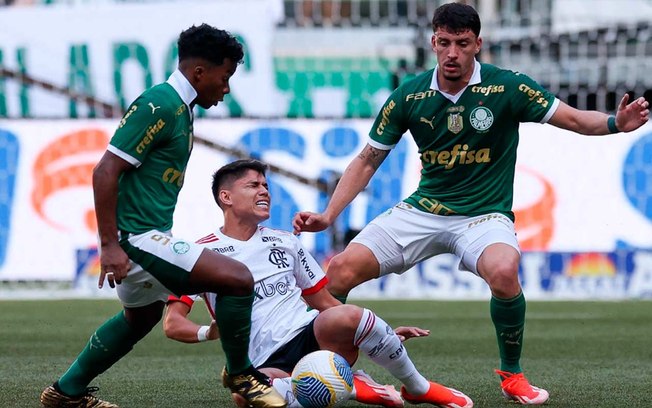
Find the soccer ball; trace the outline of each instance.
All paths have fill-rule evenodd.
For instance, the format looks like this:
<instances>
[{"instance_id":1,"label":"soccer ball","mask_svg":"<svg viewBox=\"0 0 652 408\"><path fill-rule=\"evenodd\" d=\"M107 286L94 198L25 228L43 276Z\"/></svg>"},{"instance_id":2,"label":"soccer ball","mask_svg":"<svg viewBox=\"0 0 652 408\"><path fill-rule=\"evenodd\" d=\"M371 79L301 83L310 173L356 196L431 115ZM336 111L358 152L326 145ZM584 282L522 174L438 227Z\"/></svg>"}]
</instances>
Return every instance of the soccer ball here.
<instances>
[{"instance_id":1,"label":"soccer ball","mask_svg":"<svg viewBox=\"0 0 652 408\"><path fill-rule=\"evenodd\" d=\"M297 363L292 373L292 389L298 402L305 408L329 408L338 406L349 400L353 387L353 374L348 362L341 356L328 350L319 350L306 355Z\"/></svg>"}]
</instances>

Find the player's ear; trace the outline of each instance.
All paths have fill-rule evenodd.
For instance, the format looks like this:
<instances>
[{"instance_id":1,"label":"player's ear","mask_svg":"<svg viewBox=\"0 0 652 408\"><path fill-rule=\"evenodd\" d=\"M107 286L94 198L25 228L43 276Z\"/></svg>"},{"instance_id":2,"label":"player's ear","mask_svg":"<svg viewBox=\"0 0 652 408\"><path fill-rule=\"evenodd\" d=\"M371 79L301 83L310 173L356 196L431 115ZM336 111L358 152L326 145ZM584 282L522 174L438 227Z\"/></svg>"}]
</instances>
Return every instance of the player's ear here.
<instances>
[{"instance_id":1,"label":"player's ear","mask_svg":"<svg viewBox=\"0 0 652 408\"><path fill-rule=\"evenodd\" d=\"M223 205L230 205L232 204L231 195L229 190L220 190L218 195L219 199Z\"/></svg>"}]
</instances>

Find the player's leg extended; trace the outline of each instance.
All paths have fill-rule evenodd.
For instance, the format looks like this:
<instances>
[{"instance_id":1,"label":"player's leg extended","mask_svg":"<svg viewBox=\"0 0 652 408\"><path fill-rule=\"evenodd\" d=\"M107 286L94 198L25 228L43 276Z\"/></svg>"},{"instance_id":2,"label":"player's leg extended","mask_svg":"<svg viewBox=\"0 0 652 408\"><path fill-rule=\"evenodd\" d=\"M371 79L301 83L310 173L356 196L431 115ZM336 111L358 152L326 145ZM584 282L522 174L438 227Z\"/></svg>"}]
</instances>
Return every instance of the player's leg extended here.
<instances>
[{"instance_id":1,"label":"player's leg extended","mask_svg":"<svg viewBox=\"0 0 652 408\"><path fill-rule=\"evenodd\" d=\"M44 406L56 406L63 403L56 393L60 393L73 398L86 395L88 386L93 379L108 369L130 351L136 343L146 335L159 322L165 304L159 301L143 307L133 308L126 308L102 324L91 336L88 343L63 376L52 386L55 392L49 398L45 391L41 398ZM98 407L112 407L115 405L104 402L98 402ZM90 396L85 398L94 398Z\"/></svg>"},{"instance_id":2,"label":"player's leg extended","mask_svg":"<svg viewBox=\"0 0 652 408\"><path fill-rule=\"evenodd\" d=\"M420 374L409 357L407 351L391 327L382 319L369 310L350 305L344 305L328 309L320 314L315 321L315 335L322 347L340 353L344 356L351 355L354 349L358 349L364 353L375 363L386 369L404 384L402 392L404 398L413 403L428 403L445 407L472 407L472 403L469 398L460 392L429 381ZM356 385L362 391L374 391L369 382L359 375ZM381 397L375 403L386 406L399 406L388 393L389 398L384 405ZM342 344L340 340L335 338L332 333L339 333L341 339L351 340L354 348L349 345ZM369 397L375 396L370 392Z\"/></svg>"},{"instance_id":3,"label":"player's leg extended","mask_svg":"<svg viewBox=\"0 0 652 408\"><path fill-rule=\"evenodd\" d=\"M358 348L354 343L356 333L363 315L363 309L353 305L341 305L324 310L316 318L314 324L314 332L320 348L332 351L342 356L353 366L358 356ZM404 407L403 399L393 385L383 385L376 382L367 374L360 370L353 373L354 384L352 398L361 403L387 407Z\"/></svg>"},{"instance_id":4,"label":"player's leg extended","mask_svg":"<svg viewBox=\"0 0 652 408\"><path fill-rule=\"evenodd\" d=\"M239 374L251 366L248 354L249 337L251 325L251 315L254 296L253 287L253 279L247 267L243 264L235 260L205 248L190 274L189 287L191 292L213 292L218 294L215 307L215 317L220 333L221 342L226 356L226 363L227 371L231 374Z\"/></svg>"},{"instance_id":5,"label":"player's leg extended","mask_svg":"<svg viewBox=\"0 0 652 408\"><path fill-rule=\"evenodd\" d=\"M523 375L520 360L523 344L525 322L526 302L518 280L518 267L520 255L514 247L504 243L497 243L487 246L478 260L478 272L490 286L492 293L490 304L490 314L495 327L500 354L501 368L497 371L502 378L503 394L508 398L524 404L540 404L548 400L548 392L530 385Z\"/></svg>"},{"instance_id":6,"label":"player's leg extended","mask_svg":"<svg viewBox=\"0 0 652 408\"><path fill-rule=\"evenodd\" d=\"M188 284L189 293L206 292L213 292L218 294L214 308L216 322L220 332L220 341L226 357L226 367L222 374L222 379L225 386L246 399L252 407L286 407L286 400L269 385L268 378L253 368L248 355L248 349L250 336L252 307L254 298L253 279L249 270L245 265L235 260L204 248L192 270Z\"/></svg>"},{"instance_id":7,"label":"player's leg extended","mask_svg":"<svg viewBox=\"0 0 652 408\"><path fill-rule=\"evenodd\" d=\"M497 336L501 362L501 370L517 373L521 372L520 362L523 340L526 304L518 279L518 268L520 255L516 249L504 243L495 243L485 248L477 263L478 272L488 284L492 293L490 308L491 317L495 327Z\"/></svg>"}]
</instances>

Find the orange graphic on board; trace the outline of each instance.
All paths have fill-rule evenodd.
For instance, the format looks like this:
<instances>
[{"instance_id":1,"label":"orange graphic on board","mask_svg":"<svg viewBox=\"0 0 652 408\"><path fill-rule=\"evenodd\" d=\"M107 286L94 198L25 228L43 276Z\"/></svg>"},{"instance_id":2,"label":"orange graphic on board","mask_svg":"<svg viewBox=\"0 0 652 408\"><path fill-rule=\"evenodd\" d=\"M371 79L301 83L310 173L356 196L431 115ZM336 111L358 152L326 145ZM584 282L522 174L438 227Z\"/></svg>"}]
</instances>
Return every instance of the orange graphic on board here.
<instances>
[{"instance_id":1,"label":"orange graphic on board","mask_svg":"<svg viewBox=\"0 0 652 408\"><path fill-rule=\"evenodd\" d=\"M65 134L48 144L36 158L33 168L34 185L31 197L32 204L37 214L44 220L54 227L63 230L67 228L50 219L45 212L45 206L48 199L53 195L64 190L77 187L92 187L92 171L102 153L106 150L110 137L104 130L96 129L84 129ZM95 232L97 228L94 209L90 208L84 215L84 225L91 231Z\"/></svg>"},{"instance_id":2,"label":"orange graphic on board","mask_svg":"<svg viewBox=\"0 0 652 408\"><path fill-rule=\"evenodd\" d=\"M564 271L565 276L579 277L580 276L615 276L617 268L613 261L609 257L608 255L601 253L589 253L574 254L571 259L567 264Z\"/></svg>"},{"instance_id":3,"label":"orange graphic on board","mask_svg":"<svg viewBox=\"0 0 652 408\"><path fill-rule=\"evenodd\" d=\"M520 248L524 251L539 251L548 249L554 233L554 210L556 201L554 188L550 182L537 172L518 165L517 172L526 176L530 182L535 184L539 191L535 199L523 206L518 208L514 208L515 222L515 227Z\"/></svg>"}]
</instances>

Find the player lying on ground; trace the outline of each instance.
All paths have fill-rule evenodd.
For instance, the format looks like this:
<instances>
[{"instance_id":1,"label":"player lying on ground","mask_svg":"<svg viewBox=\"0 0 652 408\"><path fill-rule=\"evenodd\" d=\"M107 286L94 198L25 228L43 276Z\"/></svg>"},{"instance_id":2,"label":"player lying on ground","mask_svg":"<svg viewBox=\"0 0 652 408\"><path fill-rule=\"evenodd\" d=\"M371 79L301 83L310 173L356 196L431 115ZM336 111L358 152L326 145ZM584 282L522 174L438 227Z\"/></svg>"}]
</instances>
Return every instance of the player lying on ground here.
<instances>
[{"instance_id":1,"label":"player lying on ground","mask_svg":"<svg viewBox=\"0 0 652 408\"><path fill-rule=\"evenodd\" d=\"M418 371L408 355L401 341L411 337L427 335L428 331L416 328L399 328L396 334L388 324L369 310L353 305L343 305L325 290L327 280L320 266L292 233L263 227L258 225L269 218L271 201L265 175L266 165L254 160L240 160L222 167L213 176L213 196L224 214L224 226L196 242L212 250L226 255L247 264L254 278L256 298L253 307L249 354L255 367L272 378L274 387L288 397L289 406L299 407L292 397L289 375L299 359L310 352L322 349L330 350L341 355L353 366L360 350L377 364L385 368L403 384L400 395L393 387L376 384L366 374L358 372L354 378L355 398L360 402L391 407L402 407L404 399L413 403L428 403L443 407L469 408L473 406L471 399L458 391L427 380ZM165 334L170 338L189 343L219 338L215 325L199 326L187 318L195 298L184 296L169 302L164 321ZM206 304L213 315L214 293L203 293ZM306 303L313 309L308 311Z\"/></svg>"}]
</instances>

